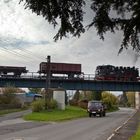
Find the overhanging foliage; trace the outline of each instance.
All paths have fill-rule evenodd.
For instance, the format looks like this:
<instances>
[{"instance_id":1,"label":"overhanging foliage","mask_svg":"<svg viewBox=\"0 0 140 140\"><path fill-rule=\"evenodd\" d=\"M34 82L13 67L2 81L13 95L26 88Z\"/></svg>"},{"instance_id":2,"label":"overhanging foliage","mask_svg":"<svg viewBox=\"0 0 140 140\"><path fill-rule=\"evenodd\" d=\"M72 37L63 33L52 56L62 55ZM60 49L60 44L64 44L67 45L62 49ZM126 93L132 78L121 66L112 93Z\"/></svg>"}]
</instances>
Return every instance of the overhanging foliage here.
<instances>
[{"instance_id":1,"label":"overhanging foliage","mask_svg":"<svg viewBox=\"0 0 140 140\"><path fill-rule=\"evenodd\" d=\"M127 48L131 45L134 50L139 51L140 49L139 37L140 29L140 1L138 0L91 0L91 8L94 12L95 13L92 18L93 18L92 22L88 25L89 28L93 26L97 29L97 34L101 37L99 38L104 39L104 34L108 31L113 32L113 34L117 30L121 30L123 33L123 37L121 47L119 52L121 52L124 48L128 49ZM54 27L60 23L60 27L57 34L54 36L55 41L70 34L74 36L78 36L79 37L83 32L84 34L86 26L85 28L83 25L84 9L84 7L87 1L85 0L19 0L21 1L19 2L24 1L25 5L25 9L30 9L35 13L44 17L50 24L54 25Z\"/></svg>"}]
</instances>

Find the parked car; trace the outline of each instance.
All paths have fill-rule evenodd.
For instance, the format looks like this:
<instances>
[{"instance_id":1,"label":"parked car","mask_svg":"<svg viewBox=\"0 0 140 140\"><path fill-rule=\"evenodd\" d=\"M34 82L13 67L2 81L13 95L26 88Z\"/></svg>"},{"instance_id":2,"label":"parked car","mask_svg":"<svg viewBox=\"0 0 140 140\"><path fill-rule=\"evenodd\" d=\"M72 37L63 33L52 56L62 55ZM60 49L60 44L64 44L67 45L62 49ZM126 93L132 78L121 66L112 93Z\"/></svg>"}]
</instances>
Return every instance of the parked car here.
<instances>
[{"instance_id":1,"label":"parked car","mask_svg":"<svg viewBox=\"0 0 140 140\"><path fill-rule=\"evenodd\" d=\"M89 114L89 118L90 117L93 115L94 116L99 115L100 117L105 116L106 116L106 108L105 104L102 103L104 102L93 100L88 102L88 106L87 110Z\"/></svg>"}]
</instances>

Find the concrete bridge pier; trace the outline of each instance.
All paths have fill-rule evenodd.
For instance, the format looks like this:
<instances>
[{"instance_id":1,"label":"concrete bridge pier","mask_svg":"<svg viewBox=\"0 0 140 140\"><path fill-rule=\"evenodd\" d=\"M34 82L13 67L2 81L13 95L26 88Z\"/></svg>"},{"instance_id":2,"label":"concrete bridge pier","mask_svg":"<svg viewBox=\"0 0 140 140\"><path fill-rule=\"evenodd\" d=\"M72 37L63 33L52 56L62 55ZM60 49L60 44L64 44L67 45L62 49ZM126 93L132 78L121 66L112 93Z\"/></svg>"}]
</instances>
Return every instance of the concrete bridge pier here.
<instances>
[{"instance_id":1,"label":"concrete bridge pier","mask_svg":"<svg viewBox=\"0 0 140 140\"><path fill-rule=\"evenodd\" d=\"M57 102L58 108L62 110L65 110L65 96L66 90L58 88L59 89L53 89L53 100L54 98Z\"/></svg>"},{"instance_id":2,"label":"concrete bridge pier","mask_svg":"<svg viewBox=\"0 0 140 140\"><path fill-rule=\"evenodd\" d=\"M136 109L140 109L140 92L136 92L135 95L135 105Z\"/></svg>"}]
</instances>

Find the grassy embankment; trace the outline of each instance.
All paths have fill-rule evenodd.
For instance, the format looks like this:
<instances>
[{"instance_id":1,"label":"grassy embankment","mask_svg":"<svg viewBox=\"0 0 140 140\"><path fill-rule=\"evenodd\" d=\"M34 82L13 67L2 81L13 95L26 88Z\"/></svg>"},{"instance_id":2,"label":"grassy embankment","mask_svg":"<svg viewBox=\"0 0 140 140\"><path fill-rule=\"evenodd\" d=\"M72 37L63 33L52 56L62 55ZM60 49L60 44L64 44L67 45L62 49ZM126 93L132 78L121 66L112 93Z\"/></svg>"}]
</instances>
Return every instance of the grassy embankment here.
<instances>
[{"instance_id":1,"label":"grassy embankment","mask_svg":"<svg viewBox=\"0 0 140 140\"><path fill-rule=\"evenodd\" d=\"M130 140L140 140L140 125L138 129L139 130L137 130L135 135L130 138Z\"/></svg>"},{"instance_id":2,"label":"grassy embankment","mask_svg":"<svg viewBox=\"0 0 140 140\"><path fill-rule=\"evenodd\" d=\"M68 106L67 106L65 110L61 110L55 109L57 110L48 111L34 112L25 116L24 117L25 120L29 120L42 121L60 121L69 120L82 117L87 117L88 115L87 111L83 109L78 107Z\"/></svg>"},{"instance_id":3,"label":"grassy embankment","mask_svg":"<svg viewBox=\"0 0 140 140\"><path fill-rule=\"evenodd\" d=\"M0 110L0 116L11 113L16 112L23 111L23 109L6 109L4 110Z\"/></svg>"}]
</instances>

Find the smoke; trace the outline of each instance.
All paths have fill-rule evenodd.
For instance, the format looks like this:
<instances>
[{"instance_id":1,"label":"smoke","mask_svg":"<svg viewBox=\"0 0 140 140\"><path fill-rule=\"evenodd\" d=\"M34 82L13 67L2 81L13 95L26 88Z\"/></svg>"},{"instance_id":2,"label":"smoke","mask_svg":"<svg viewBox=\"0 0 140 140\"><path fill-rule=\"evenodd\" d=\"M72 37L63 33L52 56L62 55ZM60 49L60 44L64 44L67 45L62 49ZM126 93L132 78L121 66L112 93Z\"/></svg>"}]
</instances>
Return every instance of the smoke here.
<instances>
[{"instance_id":1,"label":"smoke","mask_svg":"<svg viewBox=\"0 0 140 140\"><path fill-rule=\"evenodd\" d=\"M140 53L138 52L133 51L135 50L129 50L127 51L129 55L130 56L131 56L132 61L132 65L135 66L140 56Z\"/></svg>"},{"instance_id":2,"label":"smoke","mask_svg":"<svg viewBox=\"0 0 140 140\"><path fill-rule=\"evenodd\" d=\"M13 0L4 0L4 3L8 3Z\"/></svg>"},{"instance_id":3,"label":"smoke","mask_svg":"<svg viewBox=\"0 0 140 140\"><path fill-rule=\"evenodd\" d=\"M140 54L136 53L134 55L133 65L135 66L137 61L138 61L138 59L140 56Z\"/></svg>"}]
</instances>

